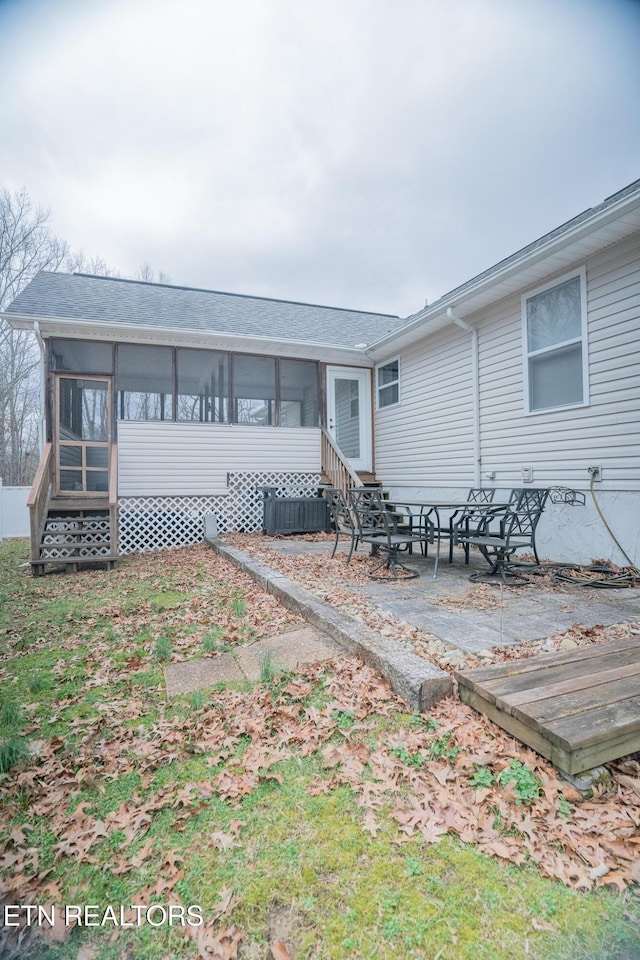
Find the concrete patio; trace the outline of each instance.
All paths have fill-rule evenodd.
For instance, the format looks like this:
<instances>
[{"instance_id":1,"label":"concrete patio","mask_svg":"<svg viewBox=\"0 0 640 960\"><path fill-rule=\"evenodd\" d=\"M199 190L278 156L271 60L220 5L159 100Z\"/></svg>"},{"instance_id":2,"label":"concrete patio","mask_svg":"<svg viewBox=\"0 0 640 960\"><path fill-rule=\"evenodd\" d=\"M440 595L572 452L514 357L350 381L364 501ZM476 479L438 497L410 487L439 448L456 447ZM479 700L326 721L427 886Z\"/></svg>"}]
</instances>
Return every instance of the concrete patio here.
<instances>
[{"instance_id":1,"label":"concrete patio","mask_svg":"<svg viewBox=\"0 0 640 960\"><path fill-rule=\"evenodd\" d=\"M543 640L576 624L589 628L597 625L606 626L629 621L637 625L640 637L640 588L607 589L570 585L551 580L549 576L531 578L531 584L522 588L504 588L496 577L496 584L473 584L468 580L471 573L489 569L480 554L471 554L469 566L465 566L463 551L455 548L453 564L448 564L446 556L441 556L437 578L434 578L434 558L417 555L405 558L407 564L420 572L420 576L414 580L357 582L345 578L340 585L352 590L385 613L414 627L423 628L447 645L469 654L479 653L490 648L504 648L524 642ZM287 557L315 555L329 557L332 539L322 542L285 538L264 538L262 544L275 553Z\"/></svg>"},{"instance_id":2,"label":"concrete patio","mask_svg":"<svg viewBox=\"0 0 640 960\"><path fill-rule=\"evenodd\" d=\"M600 640L621 634L640 636L640 588L605 590L559 583L546 576L533 578L529 587L517 588L470 583L469 576L472 571L486 569L486 562L477 554L467 567L462 551L456 551L451 566L444 557L434 579L434 557L410 556L406 561L421 574L416 580L371 581L366 573L376 565L362 549L348 565L343 545L331 560L332 537L320 535L303 538L232 534L207 541L212 548L254 578L285 605L303 616L309 624L332 638L344 652L355 654L389 678L393 688L413 709L424 711L453 690L452 671L495 662L510 656L520 656L523 645L531 645L534 653L566 650L592 641L588 631L597 632Z\"/></svg>"}]
</instances>

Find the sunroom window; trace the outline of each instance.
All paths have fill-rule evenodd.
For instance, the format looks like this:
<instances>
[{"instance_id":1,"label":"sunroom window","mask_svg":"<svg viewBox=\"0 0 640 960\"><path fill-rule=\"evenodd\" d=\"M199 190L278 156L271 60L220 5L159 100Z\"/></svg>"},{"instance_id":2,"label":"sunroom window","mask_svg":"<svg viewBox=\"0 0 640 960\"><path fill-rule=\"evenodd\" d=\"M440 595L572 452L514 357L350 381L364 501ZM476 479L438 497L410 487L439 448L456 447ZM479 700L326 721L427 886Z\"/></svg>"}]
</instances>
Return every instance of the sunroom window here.
<instances>
[{"instance_id":1,"label":"sunroom window","mask_svg":"<svg viewBox=\"0 0 640 960\"><path fill-rule=\"evenodd\" d=\"M280 401L280 412L279 425L285 427L313 427L318 425L318 368L316 362L297 360L282 359L279 363Z\"/></svg>"},{"instance_id":2,"label":"sunroom window","mask_svg":"<svg viewBox=\"0 0 640 960\"><path fill-rule=\"evenodd\" d=\"M265 425L275 424L275 405L276 395L275 358L239 354L233 356L233 421L237 423L245 423Z\"/></svg>"},{"instance_id":3,"label":"sunroom window","mask_svg":"<svg viewBox=\"0 0 640 960\"><path fill-rule=\"evenodd\" d=\"M208 350L183 349L179 348L177 352L177 420L182 421L213 422L228 422L229 361L227 352Z\"/></svg>"},{"instance_id":4,"label":"sunroom window","mask_svg":"<svg viewBox=\"0 0 640 960\"><path fill-rule=\"evenodd\" d=\"M53 338L51 342L51 366L53 370L84 373L109 374L113 373L113 347L112 343Z\"/></svg>"},{"instance_id":5,"label":"sunroom window","mask_svg":"<svg viewBox=\"0 0 640 960\"><path fill-rule=\"evenodd\" d=\"M399 370L399 357L394 359L376 367L377 405L379 409L385 407L395 404L399 402L399 379L400 375Z\"/></svg>"},{"instance_id":6,"label":"sunroom window","mask_svg":"<svg viewBox=\"0 0 640 960\"><path fill-rule=\"evenodd\" d=\"M173 420L173 352L171 347L119 344L117 358L118 414L120 419L131 420Z\"/></svg>"},{"instance_id":7,"label":"sunroom window","mask_svg":"<svg viewBox=\"0 0 640 960\"><path fill-rule=\"evenodd\" d=\"M588 401L588 388L586 372L587 345L586 338L586 287L585 274L583 270L537 289L523 297L523 307L525 350L525 378L527 411L532 412L583 404Z\"/></svg>"}]
</instances>

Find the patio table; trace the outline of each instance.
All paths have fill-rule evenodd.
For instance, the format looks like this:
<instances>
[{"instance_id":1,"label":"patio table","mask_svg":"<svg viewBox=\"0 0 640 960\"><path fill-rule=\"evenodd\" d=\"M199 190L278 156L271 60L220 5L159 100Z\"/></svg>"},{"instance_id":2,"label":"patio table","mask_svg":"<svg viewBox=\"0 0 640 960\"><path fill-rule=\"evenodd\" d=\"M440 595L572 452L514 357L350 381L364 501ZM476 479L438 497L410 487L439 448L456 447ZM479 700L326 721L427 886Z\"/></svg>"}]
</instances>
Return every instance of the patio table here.
<instances>
[{"instance_id":1,"label":"patio table","mask_svg":"<svg viewBox=\"0 0 640 960\"><path fill-rule=\"evenodd\" d=\"M404 498L394 498L385 501L389 506L397 510L404 510L412 519L415 515L421 521L432 516L435 518L435 528L437 532L436 543L436 553L433 578L437 578L440 551L441 533L440 511L450 511L450 522L459 511L472 508L474 513L498 514L504 511L508 506L507 502L472 503L467 500L437 500ZM414 514L414 509L420 512Z\"/></svg>"}]
</instances>

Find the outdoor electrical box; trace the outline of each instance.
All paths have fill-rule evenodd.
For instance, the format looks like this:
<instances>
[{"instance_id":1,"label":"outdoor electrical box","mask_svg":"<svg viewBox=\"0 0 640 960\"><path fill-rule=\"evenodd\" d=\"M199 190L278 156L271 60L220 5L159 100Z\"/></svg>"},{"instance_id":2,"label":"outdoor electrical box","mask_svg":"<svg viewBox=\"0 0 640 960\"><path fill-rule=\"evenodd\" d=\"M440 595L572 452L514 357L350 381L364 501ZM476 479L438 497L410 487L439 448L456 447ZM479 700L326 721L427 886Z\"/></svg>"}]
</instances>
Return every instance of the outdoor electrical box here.
<instances>
[{"instance_id":1,"label":"outdoor electrical box","mask_svg":"<svg viewBox=\"0 0 640 960\"><path fill-rule=\"evenodd\" d=\"M522 467L522 483L529 483L533 482L533 467Z\"/></svg>"}]
</instances>

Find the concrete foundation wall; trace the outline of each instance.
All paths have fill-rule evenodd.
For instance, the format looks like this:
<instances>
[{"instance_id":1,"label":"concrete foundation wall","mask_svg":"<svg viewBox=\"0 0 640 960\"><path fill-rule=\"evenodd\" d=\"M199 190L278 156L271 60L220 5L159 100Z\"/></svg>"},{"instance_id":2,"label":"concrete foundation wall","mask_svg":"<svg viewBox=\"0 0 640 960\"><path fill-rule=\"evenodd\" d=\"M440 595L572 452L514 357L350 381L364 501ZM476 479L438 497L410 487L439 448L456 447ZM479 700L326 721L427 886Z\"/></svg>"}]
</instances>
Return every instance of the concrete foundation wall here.
<instances>
[{"instance_id":1,"label":"concrete foundation wall","mask_svg":"<svg viewBox=\"0 0 640 960\"><path fill-rule=\"evenodd\" d=\"M618 548L600 516L589 489L583 491L586 498L585 506L548 503L537 527L536 542L540 558L552 561L587 564L594 560L607 560L624 567L630 562ZM640 491L599 491L595 489L595 495L600 509L608 525L633 564L640 567ZM390 498L425 500L466 499L469 488L389 486ZM495 502L508 500L510 489L496 489ZM447 515L444 511L441 520L445 520Z\"/></svg>"}]
</instances>

